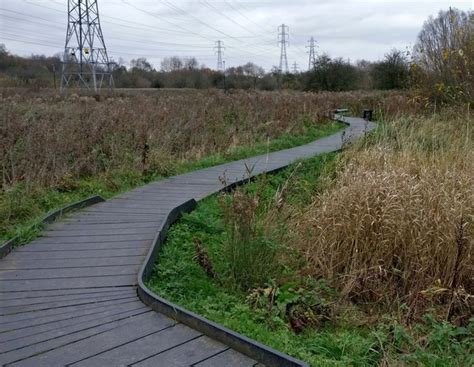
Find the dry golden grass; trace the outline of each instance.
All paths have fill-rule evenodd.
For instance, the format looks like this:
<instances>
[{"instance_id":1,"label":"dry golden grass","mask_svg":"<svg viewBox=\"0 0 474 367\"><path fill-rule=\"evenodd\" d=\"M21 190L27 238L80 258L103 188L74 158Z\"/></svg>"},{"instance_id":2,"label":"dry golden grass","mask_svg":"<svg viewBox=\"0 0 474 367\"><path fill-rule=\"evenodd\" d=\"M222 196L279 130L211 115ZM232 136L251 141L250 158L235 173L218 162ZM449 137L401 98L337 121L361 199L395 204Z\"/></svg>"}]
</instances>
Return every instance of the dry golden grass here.
<instances>
[{"instance_id":1,"label":"dry golden grass","mask_svg":"<svg viewBox=\"0 0 474 367\"><path fill-rule=\"evenodd\" d=\"M317 94L290 92L286 93L248 92L239 91L226 94L220 91L146 91L133 93L117 92L113 94L97 96L79 96L74 94L64 98L51 91L36 91L5 89L0 91L0 165L3 189L24 182L49 186L80 177L92 176L115 169L138 172L148 170L165 174L180 160L197 160L210 154L227 152L232 147L252 144L287 133L296 134L302 132L308 120L316 123L325 120L329 110L345 105L351 107L356 114L368 106L376 108L380 115L394 115L419 109L419 105L410 102L408 94L363 92L357 93L323 93Z\"/></svg>"},{"instance_id":2,"label":"dry golden grass","mask_svg":"<svg viewBox=\"0 0 474 367\"><path fill-rule=\"evenodd\" d=\"M313 204L293 218L297 246L306 256L309 262L309 271L313 276L326 278L345 295L360 304L369 303L391 307L406 304L408 308L407 316L415 317L429 305L443 304L449 316L469 317L474 309L474 172L473 119L464 117L452 118L447 115L421 119L402 118L386 125L377 136L363 144L352 148L343 155L336 179L325 192L316 197Z\"/></svg>"}]
</instances>

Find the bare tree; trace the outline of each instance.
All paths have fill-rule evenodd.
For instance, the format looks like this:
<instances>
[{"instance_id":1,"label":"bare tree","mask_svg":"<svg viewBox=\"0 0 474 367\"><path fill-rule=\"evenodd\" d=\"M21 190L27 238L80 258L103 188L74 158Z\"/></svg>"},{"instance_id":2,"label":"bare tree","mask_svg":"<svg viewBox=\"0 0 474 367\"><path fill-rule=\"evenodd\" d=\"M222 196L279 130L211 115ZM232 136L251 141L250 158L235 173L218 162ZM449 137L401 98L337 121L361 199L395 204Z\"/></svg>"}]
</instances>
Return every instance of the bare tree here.
<instances>
[{"instance_id":1,"label":"bare tree","mask_svg":"<svg viewBox=\"0 0 474 367\"><path fill-rule=\"evenodd\" d=\"M194 70L198 69L199 65L199 64L196 58L192 57L184 60L184 68L188 70Z\"/></svg>"},{"instance_id":2,"label":"bare tree","mask_svg":"<svg viewBox=\"0 0 474 367\"><path fill-rule=\"evenodd\" d=\"M418 41L414 50L415 63L419 66L427 73L427 77L433 79L439 89L453 87L463 89L465 93L472 93L473 78L474 72L474 14L472 11L466 12L453 8L446 11L440 11L436 18L430 17L425 23L418 37Z\"/></svg>"},{"instance_id":3,"label":"bare tree","mask_svg":"<svg viewBox=\"0 0 474 367\"><path fill-rule=\"evenodd\" d=\"M143 57L137 59L131 60L131 65L132 69L135 69L147 72L149 72L153 71L153 67L151 63L147 61L147 59Z\"/></svg>"},{"instance_id":4,"label":"bare tree","mask_svg":"<svg viewBox=\"0 0 474 367\"><path fill-rule=\"evenodd\" d=\"M184 64L180 57L176 56L172 56L174 57L168 57L163 59L161 63L161 70L165 72L170 72L180 70L182 69Z\"/></svg>"}]
</instances>

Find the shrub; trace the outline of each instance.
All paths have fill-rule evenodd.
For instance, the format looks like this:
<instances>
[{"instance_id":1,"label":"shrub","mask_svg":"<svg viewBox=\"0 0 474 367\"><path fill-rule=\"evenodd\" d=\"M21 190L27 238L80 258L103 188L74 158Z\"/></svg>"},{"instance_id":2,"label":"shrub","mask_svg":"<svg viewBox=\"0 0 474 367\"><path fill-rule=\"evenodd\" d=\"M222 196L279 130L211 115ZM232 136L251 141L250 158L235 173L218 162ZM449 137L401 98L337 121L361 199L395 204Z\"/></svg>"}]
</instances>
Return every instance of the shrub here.
<instances>
[{"instance_id":1,"label":"shrub","mask_svg":"<svg viewBox=\"0 0 474 367\"><path fill-rule=\"evenodd\" d=\"M374 64L372 68L371 73L375 88L384 90L389 89L405 89L408 87L409 73L409 68L408 61L401 51L397 50L393 50L385 56L385 60Z\"/></svg>"},{"instance_id":2,"label":"shrub","mask_svg":"<svg viewBox=\"0 0 474 367\"><path fill-rule=\"evenodd\" d=\"M317 59L313 69L306 74L306 81L305 90L312 91L320 91L324 90L329 91L348 91L357 89L358 72L357 68L341 58L333 59L326 55L322 55Z\"/></svg>"}]
</instances>

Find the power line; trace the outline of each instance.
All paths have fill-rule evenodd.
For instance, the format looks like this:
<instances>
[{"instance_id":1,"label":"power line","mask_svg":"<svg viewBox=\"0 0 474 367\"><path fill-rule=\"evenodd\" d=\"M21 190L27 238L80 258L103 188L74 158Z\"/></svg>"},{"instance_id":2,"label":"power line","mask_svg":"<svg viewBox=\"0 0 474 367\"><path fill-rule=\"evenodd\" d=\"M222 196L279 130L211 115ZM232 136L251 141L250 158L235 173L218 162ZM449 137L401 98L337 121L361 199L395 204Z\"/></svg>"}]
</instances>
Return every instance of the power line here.
<instances>
[{"instance_id":1,"label":"power line","mask_svg":"<svg viewBox=\"0 0 474 367\"><path fill-rule=\"evenodd\" d=\"M234 7L230 1L224 0L224 3L234 10L250 22L258 27L266 33L270 32L274 32L272 30L266 29L254 21L242 12L236 7ZM236 4L237 6L237 3Z\"/></svg>"},{"instance_id":2,"label":"power line","mask_svg":"<svg viewBox=\"0 0 474 367\"><path fill-rule=\"evenodd\" d=\"M101 16L101 18L110 19L116 20L127 24L123 24L105 20L100 21L104 23L116 25L122 27L133 29L138 29L145 30L149 31L150 29L168 33L186 35L190 34L186 31L182 31L172 30L164 28L153 26L148 25L119 18L106 15L105 16ZM27 0L22 0L31 5L45 9L52 10L59 13L64 14L65 12L56 8L49 7L44 5L31 2ZM60 5L63 6L65 5L54 0L48 0ZM128 24L132 24L134 26L126 25ZM36 18L35 16L31 18Z\"/></svg>"},{"instance_id":3,"label":"power line","mask_svg":"<svg viewBox=\"0 0 474 367\"><path fill-rule=\"evenodd\" d=\"M217 8L207 1L206 0L202 0L200 3L229 20L230 21L234 24L241 28L247 32L254 34L248 30L249 29L245 27L221 11L217 9Z\"/></svg>"},{"instance_id":4,"label":"power line","mask_svg":"<svg viewBox=\"0 0 474 367\"><path fill-rule=\"evenodd\" d=\"M161 1L165 4L164 5L177 12L180 14L184 15L196 20L197 22L214 31L228 38L234 39L240 42L242 42L241 41L233 36L226 33L202 21L198 18L190 14L189 13L166 0ZM125 3L127 2L123 0L121 0Z\"/></svg>"},{"instance_id":5,"label":"power line","mask_svg":"<svg viewBox=\"0 0 474 367\"><path fill-rule=\"evenodd\" d=\"M238 43L242 43L242 40L237 37L228 34L205 22L204 22L200 19L190 14L186 11L182 9L177 6L172 4L167 0L162 0L165 6L166 6L175 11L179 14L189 17L195 20L199 23L207 27L228 38L240 42ZM246 49L245 52L252 53L254 53ZM240 48L237 48L243 51L245 51ZM123 3L126 0L122 0ZM208 3L211 7L212 7L212 5ZM236 48L238 47L233 47Z\"/></svg>"},{"instance_id":6,"label":"power line","mask_svg":"<svg viewBox=\"0 0 474 367\"><path fill-rule=\"evenodd\" d=\"M254 43L244 42L245 39L266 39L266 36L255 33L253 29L247 27L233 17L227 15L215 4L207 0L202 0L201 4L224 17L247 32L250 36L238 36L229 34L200 19L167 0L162 0L163 4L178 14L195 20L200 24L237 42L238 46L233 42L227 45L228 49L237 51L243 55L248 54L256 58L268 59L268 54L273 52L267 49L271 47L265 43ZM184 38L195 36L213 42L215 38L181 25L155 13L151 13L133 4L128 0L121 0L119 3L133 8L147 15L161 20L172 25L173 29L166 28L134 22L106 15L101 16L103 22L131 29L149 32L151 30L173 34ZM189 44L183 39L184 43L152 40L144 42L139 36L139 32L136 32L136 38L132 38L135 33L123 31L124 37L116 38L108 38L115 46L118 40L119 48L135 49L146 48L150 45L157 45L161 51L179 52L179 48L183 48L185 52L189 49L204 50L211 50L211 45ZM49 19L38 17L8 9L0 8L13 14L28 17L28 23L44 26L46 21L49 27L60 28L53 24L60 24ZM285 52L280 54L281 70L288 70L287 64L288 56L287 52L288 40L288 34L285 34L283 43L281 38L278 40ZM224 0L225 5L253 24L264 30L260 25L252 20L242 11L238 8L239 4ZM64 11L27 0L22 1L32 5L64 14ZM122 46L124 41L137 45L136 47L130 46ZM57 0L47 0L53 3L62 4ZM294 46L295 51L301 51L300 46ZM14 42L22 42L16 38ZM237 57L231 57L228 59L237 59ZM9 19L16 18L9 15ZM29 32L23 29L24 34ZM170 46L165 49L163 47Z\"/></svg>"}]
</instances>

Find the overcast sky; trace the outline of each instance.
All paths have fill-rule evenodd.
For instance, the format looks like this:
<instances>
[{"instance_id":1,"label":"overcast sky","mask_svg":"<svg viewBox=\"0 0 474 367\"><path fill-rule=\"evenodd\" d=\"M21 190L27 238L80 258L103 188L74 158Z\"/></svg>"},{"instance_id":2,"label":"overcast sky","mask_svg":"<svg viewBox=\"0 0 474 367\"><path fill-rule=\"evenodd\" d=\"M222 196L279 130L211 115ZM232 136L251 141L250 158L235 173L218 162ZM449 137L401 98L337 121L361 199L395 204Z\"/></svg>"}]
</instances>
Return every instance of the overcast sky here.
<instances>
[{"instance_id":1,"label":"overcast sky","mask_svg":"<svg viewBox=\"0 0 474 367\"><path fill-rule=\"evenodd\" d=\"M195 56L200 63L216 68L214 42L221 39L226 47L224 56L227 66L235 66L251 61L268 69L279 64L280 49L277 43L277 26L283 23L289 26L290 44L288 51L288 60L290 64L297 62L300 69L308 68L307 42L312 35L318 41L317 53L325 52L334 57L340 56L353 61L361 59L374 60L380 59L392 48L405 49L413 45L424 21L431 15L436 15L440 9L446 9L451 6L464 10L473 9L474 0L415 0L265 0L261 1L245 0L98 0L103 31L110 56L117 61L121 58L126 62L139 57L146 57L159 69L161 58L168 56ZM67 17L67 0L0 0L0 43L4 43L10 52L21 55L40 54L53 55L63 50Z\"/></svg>"}]
</instances>

